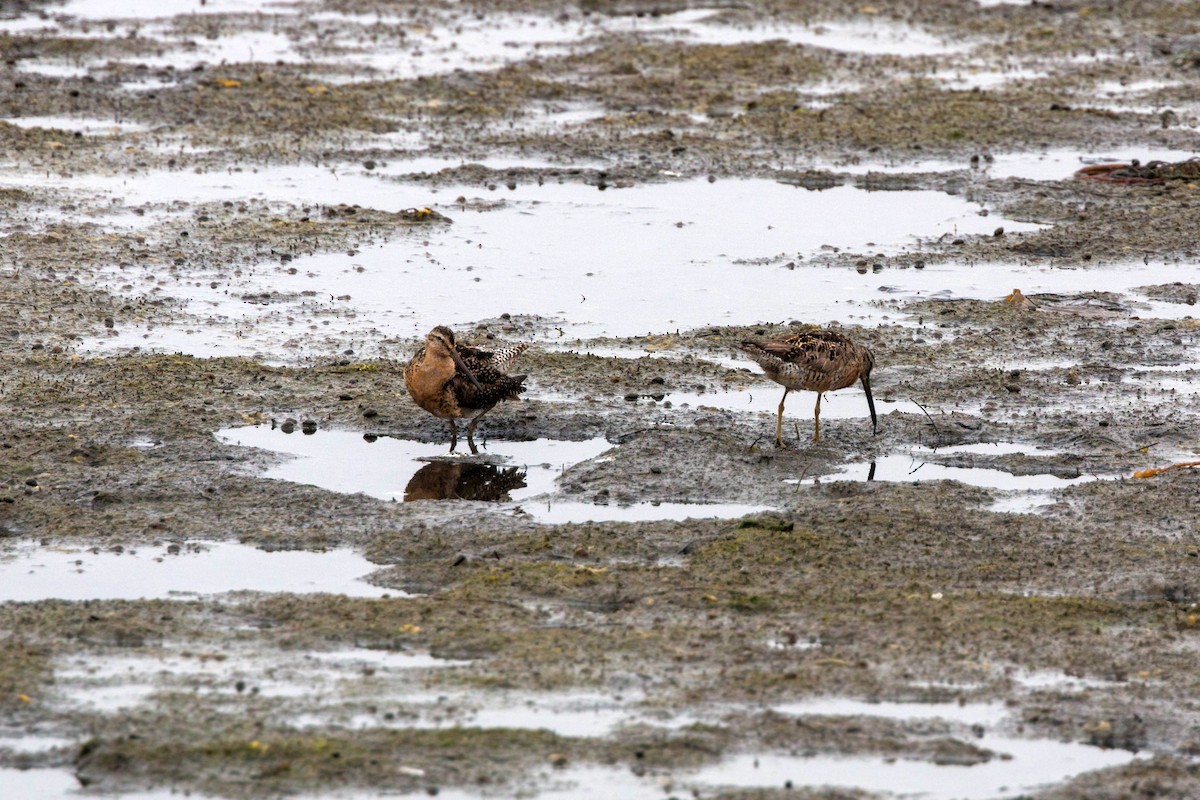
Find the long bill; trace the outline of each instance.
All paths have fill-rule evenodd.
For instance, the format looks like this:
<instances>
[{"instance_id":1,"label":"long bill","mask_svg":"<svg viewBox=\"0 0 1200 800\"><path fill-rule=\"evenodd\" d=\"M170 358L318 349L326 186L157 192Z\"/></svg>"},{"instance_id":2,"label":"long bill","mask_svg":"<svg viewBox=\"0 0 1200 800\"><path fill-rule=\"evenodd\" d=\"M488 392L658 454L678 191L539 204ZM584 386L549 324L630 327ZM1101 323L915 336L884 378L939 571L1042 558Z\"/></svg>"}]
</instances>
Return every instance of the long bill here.
<instances>
[{"instance_id":1,"label":"long bill","mask_svg":"<svg viewBox=\"0 0 1200 800\"><path fill-rule=\"evenodd\" d=\"M876 412L870 386L869 375L863 375L861 380L866 396L872 421L873 429L873 435L877 435L878 431Z\"/></svg>"},{"instance_id":2,"label":"long bill","mask_svg":"<svg viewBox=\"0 0 1200 800\"><path fill-rule=\"evenodd\" d=\"M458 369L472 382L477 389L483 389L482 385L477 379L471 370L454 348L450 348L449 352Z\"/></svg>"}]
</instances>

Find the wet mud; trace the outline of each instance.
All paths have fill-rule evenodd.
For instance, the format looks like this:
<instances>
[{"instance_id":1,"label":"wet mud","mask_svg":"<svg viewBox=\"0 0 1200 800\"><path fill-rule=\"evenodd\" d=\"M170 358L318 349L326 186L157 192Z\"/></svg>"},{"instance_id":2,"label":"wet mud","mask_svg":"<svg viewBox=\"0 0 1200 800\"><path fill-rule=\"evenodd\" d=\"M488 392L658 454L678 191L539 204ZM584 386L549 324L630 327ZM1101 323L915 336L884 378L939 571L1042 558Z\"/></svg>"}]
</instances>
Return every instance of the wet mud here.
<instances>
[{"instance_id":1,"label":"wet mud","mask_svg":"<svg viewBox=\"0 0 1200 800\"><path fill-rule=\"evenodd\" d=\"M1003 762L983 733L1080 745L1121 759L1021 791L1037 799L1193 797L1200 793L1196 658L1200 642L1200 472L1186 467L1136 479L1135 471L1196 459L1196 282L1162 280L1155 266L1196 265L1197 182L1193 178L1150 185L993 174L994 155L1051 150L1194 151L1199 140L1193 6L1166 3L1074 4L874 3L859 16L927 31L942 44L918 53L861 53L738 34L763 26L838 25L845 15L828 2L720 5L712 21L730 42L661 42L642 29L689 7L682 3L424 3L414 6L328 0L295 14L201 13L131 37L91 36L106 23L64 17L59 30L5 29L0 77L0 553L37 546L40 557L142 549L181 559L183 543L240 542L270 551L352 549L368 558L387 597L281 592L77 601L0 602L0 768L65 770L90 791L166 788L242 798L355 791L504 797L574 780L585 797L609 768L662 796L876 798L883 790L724 783L696 777L751 753L956 766ZM933 265L1028 264L1078 275L1074 291L979 299L879 295L876 320L747 319L630 337L571 338L558 317L520 313L481 318L458 335L481 344L536 340L519 364L532 389L480 423L487 459L439 461L397 483L395 500L265 477L286 455L221 440L215 432L251 424L316 438L334 430L422 444L447 442L446 425L410 402L401 372L418 339L381 330L357 344L324 332L323 323L354 313L350 299L302 296L287 285L240 300L279 309L287 341L255 357L186 355L104 341L163 326L242 337L239 325L187 302L188 290L242 271L284 276L311 255L434 238L464 214L490 214L515 185L575 183L603 190L707 177L774 179L813 191L844 184L876 191L930 190L961 196L1038 230L927 238L901 252L822 250L808 264L846 273L904 276ZM299 205L271 196L124 203L52 178L231 175L308 164L428 188L433 213L344 202ZM737 342L829 322L874 351L878 435L850 389L812 442L812 393L788 395L783 449L772 446L780 389L737 352ZM585 30L583 38L506 61L400 77L325 42L373 17L371 49L443 51L421 31L504 29L510 14ZM505 457L505 443L602 439L610 447L576 463L556 464L552 502L589 504L588 521L545 522L543 499L513 499L533 467ZM463 709L602 695L623 723L579 732L555 722L473 725ZM780 712L779 706L824 697L1001 708L995 721ZM303 59L206 61L204 43L247 30L304 41ZM367 661L311 680L287 665L350 649ZM450 168L400 168L414 139ZM1146 270L1127 292L1105 285L1113 265ZM410 670L373 664L379 653L433 657ZM116 120L129 130L82 132L70 119ZM723 503L765 509L729 519L702 513ZM58 16L59 6L28 1L10 14ZM1019 70L1035 75L972 85L971 76ZM45 59L76 67L65 76L25 68ZM59 743L28 751L13 743L40 735Z\"/></svg>"}]
</instances>

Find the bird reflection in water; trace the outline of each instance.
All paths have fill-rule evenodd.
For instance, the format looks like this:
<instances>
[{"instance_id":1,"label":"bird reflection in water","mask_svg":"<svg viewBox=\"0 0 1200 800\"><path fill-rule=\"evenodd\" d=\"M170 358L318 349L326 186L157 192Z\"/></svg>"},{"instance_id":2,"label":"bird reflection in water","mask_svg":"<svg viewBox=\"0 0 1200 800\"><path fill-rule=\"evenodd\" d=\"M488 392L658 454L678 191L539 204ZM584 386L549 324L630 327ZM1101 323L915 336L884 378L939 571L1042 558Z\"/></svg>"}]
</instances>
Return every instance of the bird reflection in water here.
<instances>
[{"instance_id":1,"label":"bird reflection in water","mask_svg":"<svg viewBox=\"0 0 1200 800\"><path fill-rule=\"evenodd\" d=\"M526 470L516 467L501 467L484 463L457 463L442 461L434 461L423 465L413 476L405 488L404 501L454 499L495 502L510 500L509 492L525 487Z\"/></svg>"}]
</instances>

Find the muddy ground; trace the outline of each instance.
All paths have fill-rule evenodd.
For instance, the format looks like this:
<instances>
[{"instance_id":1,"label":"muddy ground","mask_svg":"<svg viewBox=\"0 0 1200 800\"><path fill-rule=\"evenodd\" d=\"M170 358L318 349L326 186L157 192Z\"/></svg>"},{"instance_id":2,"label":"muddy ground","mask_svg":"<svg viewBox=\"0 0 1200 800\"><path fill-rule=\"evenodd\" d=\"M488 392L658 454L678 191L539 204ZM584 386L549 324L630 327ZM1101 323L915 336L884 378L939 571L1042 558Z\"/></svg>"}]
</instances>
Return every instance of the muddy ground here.
<instances>
[{"instance_id":1,"label":"muddy ground","mask_svg":"<svg viewBox=\"0 0 1200 800\"><path fill-rule=\"evenodd\" d=\"M879 190L929 188L965 195L1042 230L928 242L901 257L826 252L829 268L904 270L927 264L1024 261L1079 269L1078 295L1032 298L1033 308L996 301L882 301L896 323L844 329L875 350L879 435L864 418L825 420L820 444L809 443L811 396L790 398L786 449L772 448L770 415L658 403L653 395L698 386L776 393L752 364L731 361L737 340L812 321L781 319L577 345L630 350L620 359L535 347L521 359L535 396L497 409L483 426L490 440L607 438L614 450L564 473L560 493L592 503L695 500L760 504L778 510L739 520L545 525L522 513L456 501L394 503L258 478L275 456L217 442L218 428L288 418L376 435L440 442L445 425L417 409L404 392L401 368L417 341L383 335L370 357L319 344L305 363L128 352L95 357L81 343L131 325L186 323L189 311L166 291L106 291L87 279L101 265L154 265L166 275L360 246L371 239L424 235L444 221L362 207L298 207L255 201L131 209L160 219L137 234L105 230L106 209L37 184L0 190L0 534L6 542L110 548L231 539L271 549L357 548L379 567L375 582L413 595L378 599L286 594L187 600L4 603L0 608L0 714L7 731L60 736L78 743L32 754L0 750L4 765L67 767L91 790L173 787L242 798L333 791L516 787L547 764L614 764L661 777L745 751L873 754L943 763L999 756L966 751L960 727L860 717L783 718L769 705L832 694L875 700L1002 701L1012 733L1135 751L1145 758L1033 795L1042 799L1200 796L1197 652L1200 647L1200 476L1186 468L1135 480L1134 471L1196 457L1196 396L1154 386L1146 369L1170 366L1192 379L1196 320L1145 316L1148 300L1193 305L1199 285L1147 284L1133 296L1106 294L1087 269L1113 261L1196 262L1200 199L1195 178L1145 184L991 178L980 166L992 152L1053 147L1197 148L1197 4L1158 3L997 5L880 1L861 11L984 42L969 68L1038 64L1048 75L980 91L951 91L926 76L967 56L865 56L783 44L667 45L631 34L489 71L333 83L336 66L252 62L184 71L136 66L165 45L141 38L0 34L0 117L71 115L132 120L153 130L100 138L0 121L0 162L8 172L70 174L215 170L284 164L355 164L398 157L372 135L418 131L438 153L470 160L494 153L547 158L562 168L464 169L413 178L433 185L476 183L485 208L489 185L552 179L611 187L685 177L780 177L771 165L781 151L844 164L923 156L961 163L961 170L893 175L798 170L782 177L812 188L853 181ZM727 710L679 729L635 726L601 738L507 729L296 726L305 701L284 708L268 696L165 692L149 703L106 713L63 702L56 666L69 658L245 649L301 654L354 645L470 660L465 668L416 674L427 689L631 692L669 716L700 708ZM1035 514L990 511L998 491L950 482L786 482L907 450L996 441L1020 444L1033 454L930 456L949 465L1105 479L1071 485ZM404 4L412 18L518 12L552 16L659 14L684 7L674 2L515 2ZM841 3L730 4L727 25L839 19ZM598 104L606 113L567 136L509 125L540 107ZM482 319L467 339L517 341L553 329L554 319ZM21 61L66 53L108 64L78 79L20 71ZM1162 82L1122 108L1094 102L1099 83ZM869 797L867 792L707 789L704 797ZM176 23L197 35L261 24L251 16L214 14ZM1060 673L1091 682L1082 692L1020 682L1021 672ZM803 87L825 80L847 86L818 111L805 104ZM312 9L395 13L395 4L330 0ZM927 414L888 410L898 401L920 402ZM380 47L403 44L381 25ZM271 25L311 25L302 14Z\"/></svg>"}]
</instances>

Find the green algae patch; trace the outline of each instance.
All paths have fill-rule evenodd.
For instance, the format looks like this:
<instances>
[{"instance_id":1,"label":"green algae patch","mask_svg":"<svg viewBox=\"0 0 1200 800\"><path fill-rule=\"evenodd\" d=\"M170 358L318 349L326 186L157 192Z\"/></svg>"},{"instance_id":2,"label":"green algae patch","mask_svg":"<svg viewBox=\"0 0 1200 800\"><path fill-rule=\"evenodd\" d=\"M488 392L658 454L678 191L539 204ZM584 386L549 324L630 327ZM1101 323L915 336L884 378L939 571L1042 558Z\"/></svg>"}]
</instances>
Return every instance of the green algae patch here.
<instances>
[{"instance_id":1,"label":"green algae patch","mask_svg":"<svg viewBox=\"0 0 1200 800\"><path fill-rule=\"evenodd\" d=\"M281 631L281 646L291 649L305 649L340 644L384 649L420 647L427 647L436 633L443 610L442 605L426 599L391 598L379 599L352 598L342 595L277 595L263 598L255 604L253 617Z\"/></svg>"},{"instance_id":2,"label":"green algae patch","mask_svg":"<svg viewBox=\"0 0 1200 800\"><path fill-rule=\"evenodd\" d=\"M596 51L555 61L543 62L546 76L575 74L593 99L610 95L614 107L619 98L684 112L737 104L762 109L785 108L790 111L797 104L794 93L777 91L762 92L758 87L803 84L817 81L826 74L823 64L784 41L721 45L695 45L665 42L644 43L616 41Z\"/></svg>"},{"instance_id":3,"label":"green algae patch","mask_svg":"<svg viewBox=\"0 0 1200 800\"><path fill-rule=\"evenodd\" d=\"M71 648L138 648L155 645L164 641L194 636L203 631L205 624L201 603L189 601L147 600L131 601L120 600L90 601L43 600L36 602L0 604L0 631L8 631L18 650L23 647L33 654L48 658L52 652L59 653L62 645Z\"/></svg>"},{"instance_id":4,"label":"green algae patch","mask_svg":"<svg viewBox=\"0 0 1200 800\"><path fill-rule=\"evenodd\" d=\"M95 737L83 744L75 761L76 775L83 784L100 790L135 786L169 786L236 797L386 786L392 791L436 793L439 786L506 786L538 767L562 766L577 761L623 762L657 768L689 768L709 762L723 753L729 737L720 729L696 726L677 732L636 730L623 742L563 737L548 731L519 728L471 728L368 730L351 735L339 730L320 731L258 730L249 723L235 723L213 738Z\"/></svg>"},{"instance_id":5,"label":"green algae patch","mask_svg":"<svg viewBox=\"0 0 1200 800\"><path fill-rule=\"evenodd\" d=\"M1011 91L959 91L943 89L931 83L915 80L873 93L856 95L857 102L835 103L824 109L797 108L785 114L749 114L742 118L745 128L772 139L794 139L827 146L836 143L843 147L897 149L896 132L902 130L909 149L916 144L923 148L974 147L993 147L1027 137L1031 128L1043 131L1053 137L1055 129L1066 133L1086 118L1094 124L1098 117L1087 110L1056 112L1050 110L1051 103L1040 104L1031 96ZM859 102L869 104L875 110L869 115L861 114Z\"/></svg>"},{"instance_id":6,"label":"green algae patch","mask_svg":"<svg viewBox=\"0 0 1200 800\"><path fill-rule=\"evenodd\" d=\"M464 596L471 596L476 586L493 595L498 590L501 595L541 595L547 597L558 597L569 596L579 590L603 589L605 585L612 587L615 576L605 567L581 564L534 563L523 563L494 567L489 566L477 571L459 588Z\"/></svg>"},{"instance_id":7,"label":"green algae patch","mask_svg":"<svg viewBox=\"0 0 1200 800\"><path fill-rule=\"evenodd\" d=\"M725 571L731 572L750 566L787 564L794 569L800 567L804 561L819 558L823 549L837 545L832 539L824 538L810 530L795 530L793 526L783 523L767 527L757 524L739 523L734 533L705 546L696 553L689 564L696 571L710 570L714 573Z\"/></svg>"},{"instance_id":8,"label":"green algae patch","mask_svg":"<svg viewBox=\"0 0 1200 800\"><path fill-rule=\"evenodd\" d=\"M316 733L281 731L254 731L250 724L234 724L231 729L213 738L189 741L165 740L151 736L96 738L84 743L76 760L76 774L84 784L99 788L138 785L172 785L203 791L229 792L235 796L383 785L418 792L432 786L502 782L514 772L548 762L554 753L574 753L573 743L549 732L515 729L375 730L352 736L340 732ZM481 751L491 755L487 766L473 757Z\"/></svg>"},{"instance_id":9,"label":"green algae patch","mask_svg":"<svg viewBox=\"0 0 1200 800\"><path fill-rule=\"evenodd\" d=\"M32 644L12 634L0 636L0 711L15 718L22 718L44 703L46 689L51 682L50 653L48 648Z\"/></svg>"},{"instance_id":10,"label":"green algae patch","mask_svg":"<svg viewBox=\"0 0 1200 800\"><path fill-rule=\"evenodd\" d=\"M648 633L623 627L613 630L596 630L583 626L546 626L540 613L522 607L518 602L446 592L436 600L367 600L343 598L267 598L257 608L255 617L280 628L282 645L296 650L340 644L396 650L428 650L434 657L471 662L439 673L431 679L443 684L487 688L552 688L595 684L612 664L622 663L662 644L663 633Z\"/></svg>"},{"instance_id":11,"label":"green algae patch","mask_svg":"<svg viewBox=\"0 0 1200 800\"><path fill-rule=\"evenodd\" d=\"M789 715L768 710L736 720L738 725L754 730L762 746L773 749L803 750L808 753L853 754L860 755L873 754L891 758L926 759L969 765L987 762L998 754L953 737L957 724L938 720L923 720L917 725L912 720L892 719L867 715Z\"/></svg>"},{"instance_id":12,"label":"green algae patch","mask_svg":"<svg viewBox=\"0 0 1200 800\"><path fill-rule=\"evenodd\" d=\"M1200 779L1190 758L1159 754L1136 760L1121 767L1085 773L1062 786L1050 789L1039 795L1046 800L1125 800L1144 792L1150 787L1155 796L1169 800L1187 800L1200 795Z\"/></svg>"}]
</instances>

